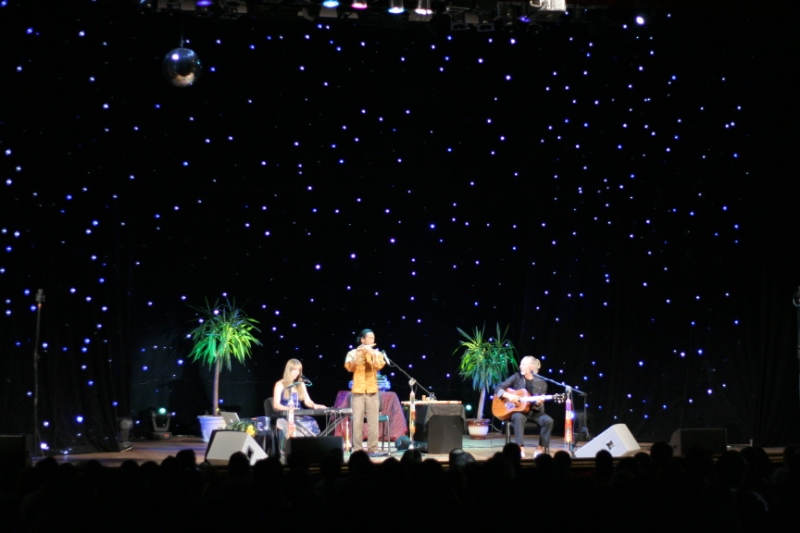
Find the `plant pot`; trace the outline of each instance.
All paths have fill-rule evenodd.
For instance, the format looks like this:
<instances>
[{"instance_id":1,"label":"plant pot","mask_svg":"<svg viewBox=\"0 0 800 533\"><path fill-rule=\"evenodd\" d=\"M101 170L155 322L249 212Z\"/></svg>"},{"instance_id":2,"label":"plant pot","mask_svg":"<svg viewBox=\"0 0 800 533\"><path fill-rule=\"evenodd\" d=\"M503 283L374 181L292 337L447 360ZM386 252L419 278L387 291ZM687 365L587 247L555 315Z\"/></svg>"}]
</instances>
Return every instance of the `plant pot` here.
<instances>
[{"instance_id":1,"label":"plant pot","mask_svg":"<svg viewBox=\"0 0 800 533\"><path fill-rule=\"evenodd\" d=\"M467 425L470 438L478 440L485 439L489 431L491 423L491 419L467 419Z\"/></svg>"},{"instance_id":2,"label":"plant pot","mask_svg":"<svg viewBox=\"0 0 800 533\"><path fill-rule=\"evenodd\" d=\"M224 418L220 416L214 416L202 415L197 417L200 423L202 437L204 442L209 442L213 431L217 429L226 429L226 424Z\"/></svg>"}]
</instances>

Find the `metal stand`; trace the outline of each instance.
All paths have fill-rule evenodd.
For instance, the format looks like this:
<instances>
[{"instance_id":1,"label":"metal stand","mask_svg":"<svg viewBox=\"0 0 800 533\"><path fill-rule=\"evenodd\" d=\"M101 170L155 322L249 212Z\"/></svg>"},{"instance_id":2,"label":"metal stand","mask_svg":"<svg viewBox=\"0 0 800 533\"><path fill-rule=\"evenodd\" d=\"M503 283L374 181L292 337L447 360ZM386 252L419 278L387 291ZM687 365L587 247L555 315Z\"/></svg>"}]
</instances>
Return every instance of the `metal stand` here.
<instances>
[{"instance_id":1,"label":"metal stand","mask_svg":"<svg viewBox=\"0 0 800 533\"><path fill-rule=\"evenodd\" d=\"M411 389L409 401L409 432L410 442L409 449L415 449L414 439L415 427L415 419L416 415L415 408L415 386L419 386L427 395L430 400L435 401L436 399L435 395L421 385L403 369L398 365L394 363L386 356L385 352L383 352L384 357L388 365L397 369L405 375L409 380L409 386Z\"/></svg>"},{"instance_id":2,"label":"metal stand","mask_svg":"<svg viewBox=\"0 0 800 533\"><path fill-rule=\"evenodd\" d=\"M800 359L800 286L797 292L793 295L792 301L793 305L798 309L797 314L797 334L798 336L797 341L798 359Z\"/></svg>"},{"instance_id":3,"label":"metal stand","mask_svg":"<svg viewBox=\"0 0 800 533\"><path fill-rule=\"evenodd\" d=\"M540 374L536 374L537 377L557 385L565 389L566 399L565 441L565 446L568 446L568 451L574 455L575 448L574 435L573 431L574 415L572 396L573 392L578 394L584 397L583 408L583 425L580 429L580 433L588 441L590 436L588 428L588 424L586 410L588 393L582 391L578 389L544 376ZM566 439L569 435L569 441Z\"/></svg>"},{"instance_id":4,"label":"metal stand","mask_svg":"<svg viewBox=\"0 0 800 533\"><path fill-rule=\"evenodd\" d=\"M43 304L45 300L43 289L39 289L36 296L37 308L37 317L33 358L34 372L34 385L33 418L33 438L36 456L43 451L39 429L38 417L39 395L39 388L38 365L40 357L38 352L38 348L40 341L40 333L41 315Z\"/></svg>"},{"instance_id":5,"label":"metal stand","mask_svg":"<svg viewBox=\"0 0 800 533\"><path fill-rule=\"evenodd\" d=\"M565 419L564 442L565 448L570 454L574 454L575 444L573 434L573 429L574 415L572 399L572 391L571 387L567 386L565 392L566 396L565 403Z\"/></svg>"},{"instance_id":6,"label":"metal stand","mask_svg":"<svg viewBox=\"0 0 800 533\"><path fill-rule=\"evenodd\" d=\"M413 387L415 380L412 378L409 383L409 384L412 389L410 393L409 410L409 434L410 440L409 449L415 449L414 441L416 412L415 405L415 393Z\"/></svg>"}]
</instances>

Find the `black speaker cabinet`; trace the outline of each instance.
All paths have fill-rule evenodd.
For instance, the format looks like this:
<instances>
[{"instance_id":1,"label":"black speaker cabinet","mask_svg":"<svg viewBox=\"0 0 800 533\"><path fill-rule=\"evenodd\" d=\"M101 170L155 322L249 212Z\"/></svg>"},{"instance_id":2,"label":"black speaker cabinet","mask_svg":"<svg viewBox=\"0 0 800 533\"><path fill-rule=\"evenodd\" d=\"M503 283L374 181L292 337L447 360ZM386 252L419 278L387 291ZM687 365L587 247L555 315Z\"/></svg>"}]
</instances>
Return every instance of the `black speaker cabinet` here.
<instances>
[{"instance_id":1,"label":"black speaker cabinet","mask_svg":"<svg viewBox=\"0 0 800 533\"><path fill-rule=\"evenodd\" d=\"M20 469L31 466L32 462L32 437L29 433L19 435L0 435L0 467L5 468L13 468Z\"/></svg>"},{"instance_id":2,"label":"black speaker cabinet","mask_svg":"<svg viewBox=\"0 0 800 533\"><path fill-rule=\"evenodd\" d=\"M250 435L241 431L221 430L217 430L212 433L205 456L205 460L211 464L221 465L219 464L227 465L231 455L237 452L243 452L248 458L251 465L255 464L258 460L267 458L267 454Z\"/></svg>"},{"instance_id":3,"label":"black speaker cabinet","mask_svg":"<svg viewBox=\"0 0 800 533\"><path fill-rule=\"evenodd\" d=\"M311 464L317 464L321 463L326 454L333 449L343 450L343 441L342 437L328 436L322 437L311 437L291 438L287 439L285 446L285 451L287 455L291 453L300 451L306 453Z\"/></svg>"},{"instance_id":4,"label":"black speaker cabinet","mask_svg":"<svg viewBox=\"0 0 800 533\"><path fill-rule=\"evenodd\" d=\"M434 415L428 420L427 429L427 434L428 453L437 454L448 454L451 450L462 447L462 438L464 431L464 423L461 416L451 415Z\"/></svg>"},{"instance_id":5,"label":"black speaker cabinet","mask_svg":"<svg viewBox=\"0 0 800 533\"><path fill-rule=\"evenodd\" d=\"M670 440L670 445L673 447L674 455L685 455L689 449L696 447L711 451L712 454L717 455L724 453L727 448L727 434L725 428L703 428L691 429L681 428L674 432Z\"/></svg>"},{"instance_id":6,"label":"black speaker cabinet","mask_svg":"<svg viewBox=\"0 0 800 533\"><path fill-rule=\"evenodd\" d=\"M594 458L600 450L606 450L614 457L623 457L633 455L642 449L625 424L617 424L610 427L575 452L575 457L580 458Z\"/></svg>"}]
</instances>

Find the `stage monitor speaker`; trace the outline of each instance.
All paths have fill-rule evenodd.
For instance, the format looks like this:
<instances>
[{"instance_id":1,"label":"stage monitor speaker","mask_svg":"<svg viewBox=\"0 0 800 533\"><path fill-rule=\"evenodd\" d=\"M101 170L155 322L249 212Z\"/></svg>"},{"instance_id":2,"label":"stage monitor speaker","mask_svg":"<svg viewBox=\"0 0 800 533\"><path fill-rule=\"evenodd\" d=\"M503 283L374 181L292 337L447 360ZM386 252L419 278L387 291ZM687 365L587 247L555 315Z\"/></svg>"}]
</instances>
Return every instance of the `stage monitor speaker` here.
<instances>
[{"instance_id":1,"label":"stage monitor speaker","mask_svg":"<svg viewBox=\"0 0 800 533\"><path fill-rule=\"evenodd\" d=\"M245 454L249 460L251 465L255 464L258 460L267 458L267 454L251 436L245 432L228 430L215 430L212 434L205 455L205 460L210 463L218 465L227 465L231 455L237 452L241 452Z\"/></svg>"},{"instance_id":2,"label":"stage monitor speaker","mask_svg":"<svg viewBox=\"0 0 800 533\"><path fill-rule=\"evenodd\" d=\"M689 449L696 447L708 450L713 454L718 455L724 453L727 449L727 436L725 428L704 428L688 429L682 428L675 431L671 436L670 443L676 456L684 456Z\"/></svg>"},{"instance_id":3,"label":"stage monitor speaker","mask_svg":"<svg viewBox=\"0 0 800 533\"><path fill-rule=\"evenodd\" d=\"M427 429L427 437L428 453L437 454L448 454L451 450L462 447L462 438L464 431L464 422L462 417L457 415L434 415L428 420Z\"/></svg>"},{"instance_id":4,"label":"stage monitor speaker","mask_svg":"<svg viewBox=\"0 0 800 533\"><path fill-rule=\"evenodd\" d=\"M32 466L32 436L29 434L22 434L18 435L0 435L0 468L6 468L21 469Z\"/></svg>"},{"instance_id":5,"label":"stage monitor speaker","mask_svg":"<svg viewBox=\"0 0 800 533\"><path fill-rule=\"evenodd\" d=\"M625 424L617 424L610 427L575 452L575 457L580 458L594 458L600 450L607 450L614 457L623 457L632 455L641 450L637 442Z\"/></svg>"},{"instance_id":6,"label":"stage monitor speaker","mask_svg":"<svg viewBox=\"0 0 800 533\"><path fill-rule=\"evenodd\" d=\"M322 437L304 437L287 439L285 447L285 451L287 455L293 452L302 452L307 454L311 464L319 464L330 450L335 449L343 450L343 441L342 437L328 436Z\"/></svg>"}]
</instances>

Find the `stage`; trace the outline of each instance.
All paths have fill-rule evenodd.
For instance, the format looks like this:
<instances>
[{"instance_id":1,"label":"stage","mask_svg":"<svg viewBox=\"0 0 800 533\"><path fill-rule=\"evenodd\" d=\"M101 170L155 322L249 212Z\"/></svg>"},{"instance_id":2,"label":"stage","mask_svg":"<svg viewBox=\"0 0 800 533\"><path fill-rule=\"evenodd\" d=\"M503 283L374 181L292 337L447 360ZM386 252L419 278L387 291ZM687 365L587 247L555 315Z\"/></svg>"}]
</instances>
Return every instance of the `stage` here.
<instances>
[{"instance_id":1,"label":"stage","mask_svg":"<svg viewBox=\"0 0 800 533\"><path fill-rule=\"evenodd\" d=\"M125 461L134 461L140 465L151 460L160 464L167 456L175 456L181 449L191 449L195 451L199 463L204 460L208 446L200 437L190 436L176 436L168 440L145 440L133 441L131 449L121 452L94 453L75 455L55 455L55 459L61 463L66 462L79 463L91 460L98 460L103 466L118 467ZM461 448L473 455L477 461L486 461L496 453L500 452L505 444L505 436L500 433L489 433L485 439L474 439L464 435L461 441ZM382 462L389 457L401 458L405 450L397 450L393 442L384 456L371 458L375 462ZM537 444L537 435L529 435L525 441L527 456L523 461L532 461L532 453ZM782 448L764 448L772 463L782 463ZM559 451L566 450L562 437L552 437L550 453L552 456ZM432 459L447 464L449 455L445 453L423 453L423 459ZM593 458L573 457L573 464L578 468L589 468L593 463ZM640 451L648 453L653 443L639 442ZM746 445L728 444L727 449L743 449ZM581 448L588 443L578 441L575 452L579 453ZM42 458L36 457L34 462Z\"/></svg>"}]
</instances>

